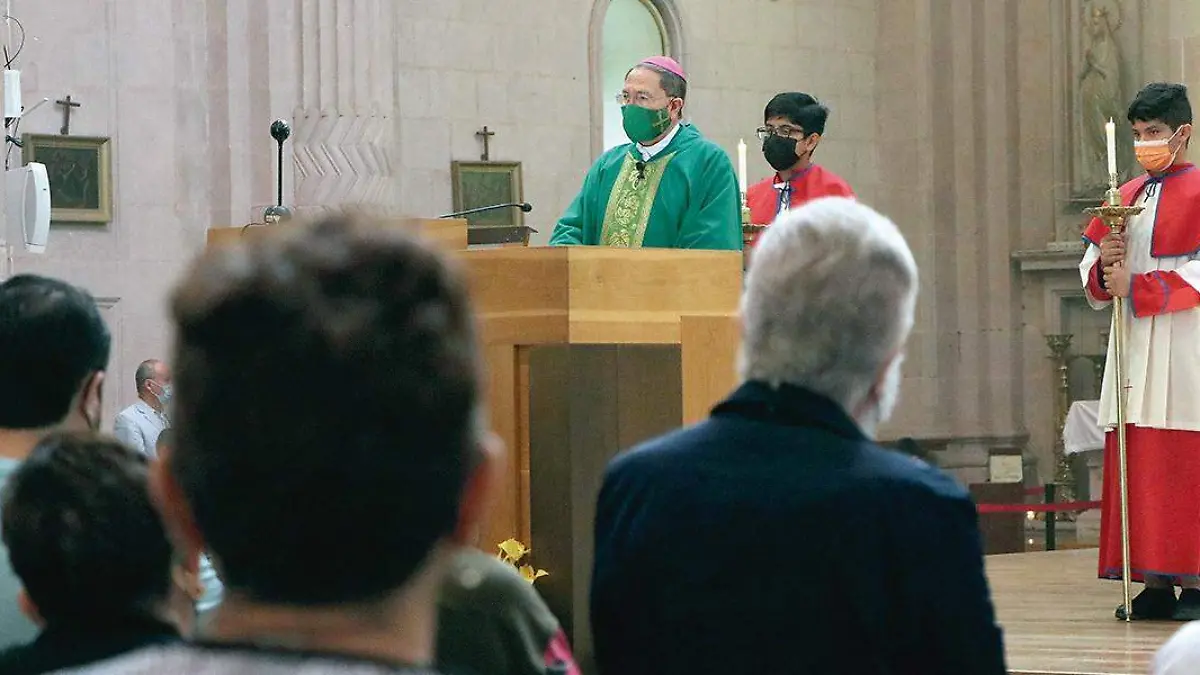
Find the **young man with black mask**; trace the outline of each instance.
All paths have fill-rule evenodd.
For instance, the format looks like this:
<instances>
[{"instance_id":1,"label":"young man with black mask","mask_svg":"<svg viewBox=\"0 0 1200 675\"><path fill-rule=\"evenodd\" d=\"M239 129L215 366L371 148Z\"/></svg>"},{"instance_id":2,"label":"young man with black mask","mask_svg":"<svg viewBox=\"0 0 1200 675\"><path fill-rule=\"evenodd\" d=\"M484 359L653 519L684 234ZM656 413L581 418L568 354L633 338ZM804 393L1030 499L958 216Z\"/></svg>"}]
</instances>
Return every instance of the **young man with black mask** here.
<instances>
[{"instance_id":1,"label":"young man with black mask","mask_svg":"<svg viewBox=\"0 0 1200 675\"><path fill-rule=\"evenodd\" d=\"M812 158L824 132L829 110L808 93L786 92L775 95L767 105L764 112L764 126L757 129L765 159L777 171L774 175L748 187L746 200L751 212L751 223L769 226L778 215L818 198L831 196L854 197L853 191L843 178L812 162Z\"/></svg>"}]
</instances>

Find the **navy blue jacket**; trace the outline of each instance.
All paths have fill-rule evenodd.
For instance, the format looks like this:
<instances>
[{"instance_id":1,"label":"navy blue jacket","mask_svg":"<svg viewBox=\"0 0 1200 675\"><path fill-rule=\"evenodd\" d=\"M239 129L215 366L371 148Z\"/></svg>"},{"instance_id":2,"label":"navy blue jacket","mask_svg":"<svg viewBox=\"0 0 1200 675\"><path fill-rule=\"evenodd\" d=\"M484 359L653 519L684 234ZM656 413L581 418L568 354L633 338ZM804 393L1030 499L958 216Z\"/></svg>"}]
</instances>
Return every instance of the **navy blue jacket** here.
<instances>
[{"instance_id":1,"label":"navy blue jacket","mask_svg":"<svg viewBox=\"0 0 1200 675\"><path fill-rule=\"evenodd\" d=\"M976 511L964 488L924 462L875 445L832 401L796 387L773 388L754 382L743 385L701 424L655 439L616 458L609 466L598 501L590 611L597 662L603 675L853 674L998 675L1005 673L1003 648L985 578Z\"/></svg>"}]
</instances>

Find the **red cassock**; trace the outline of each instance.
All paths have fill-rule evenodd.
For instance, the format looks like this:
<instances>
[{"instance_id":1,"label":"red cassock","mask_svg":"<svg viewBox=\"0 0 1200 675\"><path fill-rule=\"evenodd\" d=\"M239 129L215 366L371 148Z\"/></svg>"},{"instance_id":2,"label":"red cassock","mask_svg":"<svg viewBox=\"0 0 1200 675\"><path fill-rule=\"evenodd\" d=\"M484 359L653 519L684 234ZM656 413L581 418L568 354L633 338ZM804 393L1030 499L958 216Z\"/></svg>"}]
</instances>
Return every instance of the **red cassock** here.
<instances>
[{"instance_id":1,"label":"red cassock","mask_svg":"<svg viewBox=\"0 0 1200 675\"><path fill-rule=\"evenodd\" d=\"M782 181L777 174L748 187L746 199L750 210L751 222L755 224L769 225L773 222L780 211L783 199L788 199L788 209L796 208L814 199L833 196L854 197L854 194L847 182L837 175L819 165L813 164L792 177L789 181Z\"/></svg>"},{"instance_id":2,"label":"red cassock","mask_svg":"<svg viewBox=\"0 0 1200 675\"><path fill-rule=\"evenodd\" d=\"M1143 205L1146 211L1129 219L1126 230L1126 262L1132 274L1131 291L1126 307L1125 369L1126 373L1128 465L1132 580L1141 582L1146 574L1190 578L1200 577L1200 289L1200 173L1191 164L1180 164L1159 177L1141 176L1121 186L1123 205ZM1121 579L1122 567L1118 457L1115 427L1115 357L1110 345L1099 421L1110 430L1106 435L1099 577ZM1113 299L1102 284L1097 246L1109 230L1099 219L1093 219L1083 234L1088 249L1080 268L1089 303L1100 309Z\"/></svg>"}]
</instances>

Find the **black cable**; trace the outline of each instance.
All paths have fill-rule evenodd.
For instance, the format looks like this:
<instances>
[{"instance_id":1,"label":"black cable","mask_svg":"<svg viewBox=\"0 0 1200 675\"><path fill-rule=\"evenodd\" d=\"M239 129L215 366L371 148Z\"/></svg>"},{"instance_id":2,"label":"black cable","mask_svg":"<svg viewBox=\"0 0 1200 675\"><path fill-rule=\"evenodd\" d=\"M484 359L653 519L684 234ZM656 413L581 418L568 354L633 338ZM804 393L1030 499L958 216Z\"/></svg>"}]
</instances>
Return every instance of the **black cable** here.
<instances>
[{"instance_id":1,"label":"black cable","mask_svg":"<svg viewBox=\"0 0 1200 675\"><path fill-rule=\"evenodd\" d=\"M21 33L21 37L19 45L15 53L10 56L7 51L8 45L6 45L4 50L5 58L5 64L4 69L10 69L13 64L22 52L26 42L26 32L24 26L16 17L7 14L0 17L2 19L14 21L20 29Z\"/></svg>"},{"instance_id":2,"label":"black cable","mask_svg":"<svg viewBox=\"0 0 1200 675\"><path fill-rule=\"evenodd\" d=\"M6 171L10 168L10 162L12 149L16 144L15 140L10 141L6 150L4 166ZM20 135L18 135L20 123L22 118L17 118L14 125L12 134L8 135L13 139L18 139Z\"/></svg>"}]
</instances>

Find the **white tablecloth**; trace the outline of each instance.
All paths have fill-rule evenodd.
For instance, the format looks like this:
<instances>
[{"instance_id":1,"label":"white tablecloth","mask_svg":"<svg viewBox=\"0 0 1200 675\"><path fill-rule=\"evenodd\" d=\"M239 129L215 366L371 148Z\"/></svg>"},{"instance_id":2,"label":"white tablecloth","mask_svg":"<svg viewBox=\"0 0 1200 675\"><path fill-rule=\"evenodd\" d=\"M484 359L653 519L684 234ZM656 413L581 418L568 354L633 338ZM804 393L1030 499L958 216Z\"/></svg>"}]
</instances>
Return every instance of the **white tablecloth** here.
<instances>
[{"instance_id":1,"label":"white tablecloth","mask_svg":"<svg viewBox=\"0 0 1200 675\"><path fill-rule=\"evenodd\" d=\"M1104 431L1098 424L1099 400L1089 400L1087 401L1075 401L1070 406L1063 431L1064 449L1068 455L1077 453L1104 449Z\"/></svg>"}]
</instances>

